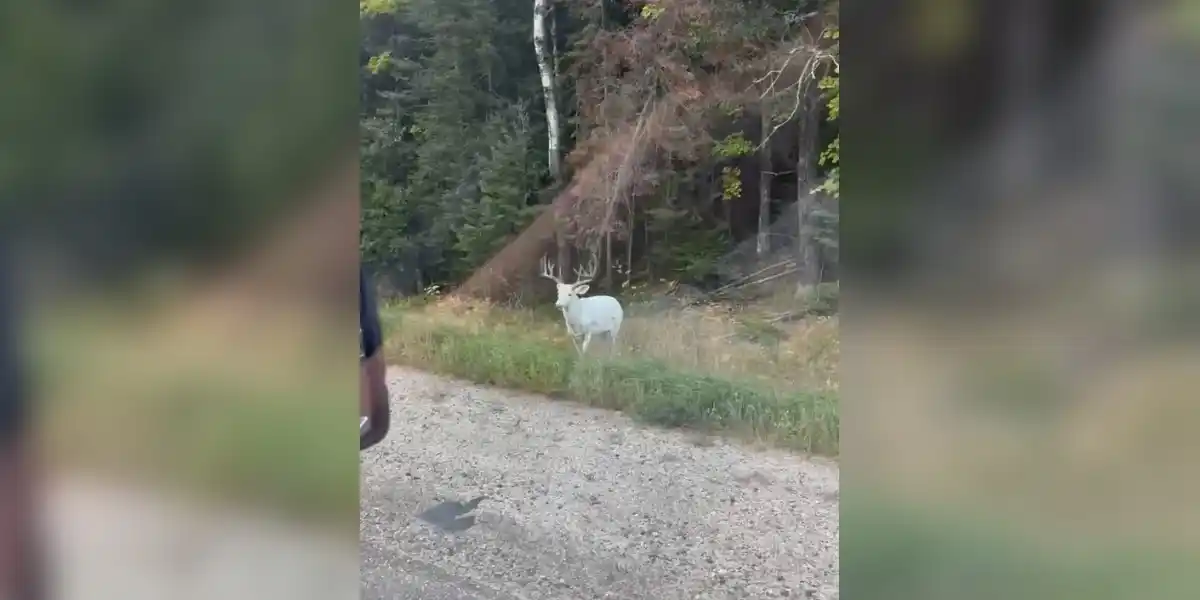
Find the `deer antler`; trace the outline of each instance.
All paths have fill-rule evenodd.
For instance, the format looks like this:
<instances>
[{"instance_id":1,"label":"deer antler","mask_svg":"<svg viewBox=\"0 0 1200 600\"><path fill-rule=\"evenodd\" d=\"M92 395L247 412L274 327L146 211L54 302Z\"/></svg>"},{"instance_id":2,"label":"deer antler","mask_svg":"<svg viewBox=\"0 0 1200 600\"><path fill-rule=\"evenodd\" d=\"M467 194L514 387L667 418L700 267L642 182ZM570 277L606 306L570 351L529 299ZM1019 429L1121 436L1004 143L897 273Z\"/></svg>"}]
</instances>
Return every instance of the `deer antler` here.
<instances>
[{"instance_id":1,"label":"deer antler","mask_svg":"<svg viewBox=\"0 0 1200 600\"><path fill-rule=\"evenodd\" d=\"M594 251L589 253L589 261L586 267L575 269L576 280L575 285L589 283L595 277L598 267L598 259L597 255Z\"/></svg>"},{"instance_id":2,"label":"deer antler","mask_svg":"<svg viewBox=\"0 0 1200 600\"><path fill-rule=\"evenodd\" d=\"M549 260L547 256L542 256L540 263L540 276L554 281L559 284L563 283L560 277L555 274L555 265L551 262Z\"/></svg>"}]
</instances>

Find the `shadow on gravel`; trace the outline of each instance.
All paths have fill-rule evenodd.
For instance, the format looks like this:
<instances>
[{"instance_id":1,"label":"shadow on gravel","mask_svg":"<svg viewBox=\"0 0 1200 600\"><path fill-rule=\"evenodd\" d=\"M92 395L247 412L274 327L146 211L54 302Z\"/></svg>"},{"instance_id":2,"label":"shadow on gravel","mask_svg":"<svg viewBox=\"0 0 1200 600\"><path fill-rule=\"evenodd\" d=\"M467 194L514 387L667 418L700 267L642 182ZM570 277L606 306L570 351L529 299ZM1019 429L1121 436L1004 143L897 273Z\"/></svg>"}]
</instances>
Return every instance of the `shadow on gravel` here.
<instances>
[{"instance_id":1,"label":"shadow on gravel","mask_svg":"<svg viewBox=\"0 0 1200 600\"><path fill-rule=\"evenodd\" d=\"M417 514L417 518L430 524L440 530L448 532L459 532L464 531L474 526L476 522L475 516L466 514L474 510L486 497L480 496L465 503L457 501L447 501L441 502Z\"/></svg>"}]
</instances>

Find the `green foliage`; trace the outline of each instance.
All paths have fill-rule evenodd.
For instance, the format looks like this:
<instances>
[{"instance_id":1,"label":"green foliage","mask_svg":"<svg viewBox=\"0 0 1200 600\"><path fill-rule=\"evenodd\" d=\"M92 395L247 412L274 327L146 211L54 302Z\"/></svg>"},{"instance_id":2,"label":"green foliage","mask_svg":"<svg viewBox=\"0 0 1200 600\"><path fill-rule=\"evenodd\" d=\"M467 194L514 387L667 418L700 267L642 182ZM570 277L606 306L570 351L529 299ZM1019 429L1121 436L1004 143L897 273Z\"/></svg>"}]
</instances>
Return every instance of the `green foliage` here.
<instances>
[{"instance_id":1,"label":"green foliage","mask_svg":"<svg viewBox=\"0 0 1200 600\"><path fill-rule=\"evenodd\" d=\"M820 153L819 164L828 169L826 179L819 188L835 197L840 197L840 134Z\"/></svg>"},{"instance_id":2,"label":"green foliage","mask_svg":"<svg viewBox=\"0 0 1200 600\"><path fill-rule=\"evenodd\" d=\"M391 60L391 51L386 51L380 54L370 57L366 66L367 70L374 74L379 74L388 67Z\"/></svg>"},{"instance_id":3,"label":"green foliage","mask_svg":"<svg viewBox=\"0 0 1200 600\"><path fill-rule=\"evenodd\" d=\"M645 227L657 241L651 244L646 253L646 258L658 274L694 281L702 280L715 273L718 260L727 253L730 243L727 232L702 216L695 205L678 205L673 199L681 194L681 182L687 174L670 177L660 192L659 205L647 210Z\"/></svg>"},{"instance_id":4,"label":"green foliage","mask_svg":"<svg viewBox=\"0 0 1200 600\"><path fill-rule=\"evenodd\" d=\"M408 255L412 249L411 240L403 234L406 227L411 218L412 205L404 199L404 190L370 177L361 183L361 225L360 248L363 260L369 263L379 264L391 257Z\"/></svg>"},{"instance_id":5,"label":"green foliage","mask_svg":"<svg viewBox=\"0 0 1200 600\"><path fill-rule=\"evenodd\" d=\"M360 15L365 16L369 16L395 13L399 11L404 0L359 0L360 11Z\"/></svg>"},{"instance_id":6,"label":"green foliage","mask_svg":"<svg viewBox=\"0 0 1200 600\"><path fill-rule=\"evenodd\" d=\"M803 299L804 305L804 313L808 315L831 315L837 313L840 299L840 284L836 282L825 282L818 285L807 291Z\"/></svg>"},{"instance_id":7,"label":"green foliage","mask_svg":"<svg viewBox=\"0 0 1200 600\"><path fill-rule=\"evenodd\" d=\"M646 3L641 9L640 13L643 19L654 20L661 16L665 10L664 6L654 3Z\"/></svg>"},{"instance_id":8,"label":"green foliage","mask_svg":"<svg viewBox=\"0 0 1200 600\"><path fill-rule=\"evenodd\" d=\"M539 72L532 48L532 3L527 0L361 0L360 116L363 201L362 254L375 270L407 273L410 293L429 285L453 287L522 231L552 195L546 169L546 131ZM741 127L749 99L727 91L728 83L749 72L761 72L773 46L798 41L798 25L811 8L776 2L728 3L705 1L676 5L583 0L578 3L557 3L552 15L557 42L564 155L569 155L581 129L590 130L601 153L605 147L604 133L633 123L625 112L663 94L688 99L688 116L648 134L653 165L638 166L633 232L646 234L645 243L633 242L631 274L702 280L712 277L718 260L747 228L743 202L754 201L743 187L742 173L758 144L739 132L712 141L705 120ZM822 167L837 176L837 145L822 155ZM612 239L621 258L629 249L619 235ZM613 40L628 38L647 43L613 45ZM646 68L629 70L628 64L646 64ZM836 89L831 112L836 119ZM836 227L823 230L835 237Z\"/></svg>"},{"instance_id":9,"label":"green foliage","mask_svg":"<svg viewBox=\"0 0 1200 600\"><path fill-rule=\"evenodd\" d=\"M741 174L740 168L735 166L724 166L721 172L721 183L722 197L726 202L731 202L741 197L742 193Z\"/></svg>"},{"instance_id":10,"label":"green foliage","mask_svg":"<svg viewBox=\"0 0 1200 600\"><path fill-rule=\"evenodd\" d=\"M485 138L496 140L486 154L478 161L479 183L479 200L464 205L462 218L453 229L456 239L453 246L460 254L460 263L464 271L469 271L481 265L529 224L536 215L538 207L530 204L537 182L542 179L543 165L538 162L541 156L533 151L533 131L526 111L518 109L511 118L493 117L485 130Z\"/></svg>"},{"instance_id":11,"label":"green foliage","mask_svg":"<svg viewBox=\"0 0 1200 600\"><path fill-rule=\"evenodd\" d=\"M413 280L428 283L460 277L478 265L530 220L529 200L546 178L536 160L542 134L523 105L538 89L536 64L524 52L533 11L530 3L513 0L406 0L374 3L379 10L363 11L364 51L363 104L361 150L364 207L361 245L364 259L380 269L417 271Z\"/></svg>"},{"instance_id":12,"label":"green foliage","mask_svg":"<svg viewBox=\"0 0 1200 600\"><path fill-rule=\"evenodd\" d=\"M840 132L821 153L819 160L821 166L827 169L826 179L819 188L823 191L835 197L840 197ZM825 77L819 82L819 86L825 93L828 121L835 123L840 120L840 60L834 63L832 74ZM833 42L832 49L836 58L840 53L840 27L834 26L824 32L823 37Z\"/></svg>"},{"instance_id":13,"label":"green foliage","mask_svg":"<svg viewBox=\"0 0 1200 600\"><path fill-rule=\"evenodd\" d=\"M754 150L754 144L749 140L745 136L742 132L737 132L726 137L716 142L713 148L713 155L720 158L733 158L745 156L751 154Z\"/></svg>"},{"instance_id":14,"label":"green foliage","mask_svg":"<svg viewBox=\"0 0 1200 600\"><path fill-rule=\"evenodd\" d=\"M819 84L820 88L827 91L827 99L828 119L831 121L837 121L840 116L840 66L835 66L833 75L824 77Z\"/></svg>"},{"instance_id":15,"label":"green foliage","mask_svg":"<svg viewBox=\"0 0 1200 600\"><path fill-rule=\"evenodd\" d=\"M692 229L683 229L681 239L672 244L672 252L674 253L673 268L674 273L685 281L703 281L715 273L719 259L727 253L730 246L728 235L724 232L698 222Z\"/></svg>"}]
</instances>

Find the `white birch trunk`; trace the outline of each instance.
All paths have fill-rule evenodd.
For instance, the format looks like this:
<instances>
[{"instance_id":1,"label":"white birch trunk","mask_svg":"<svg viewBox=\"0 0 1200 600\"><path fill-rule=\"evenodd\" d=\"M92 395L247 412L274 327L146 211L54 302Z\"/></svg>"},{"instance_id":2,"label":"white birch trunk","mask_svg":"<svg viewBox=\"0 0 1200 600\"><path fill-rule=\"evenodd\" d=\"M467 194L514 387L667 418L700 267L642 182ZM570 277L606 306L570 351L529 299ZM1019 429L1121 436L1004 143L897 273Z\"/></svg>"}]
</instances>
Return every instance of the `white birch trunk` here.
<instances>
[{"instance_id":1,"label":"white birch trunk","mask_svg":"<svg viewBox=\"0 0 1200 600\"><path fill-rule=\"evenodd\" d=\"M560 123L555 85L557 73L554 72L553 58L547 43L547 29L546 22L549 11L549 0L534 0L534 20L533 24L534 44L545 101L548 138L548 168L551 175L557 182L561 176L560 147Z\"/></svg>"}]
</instances>

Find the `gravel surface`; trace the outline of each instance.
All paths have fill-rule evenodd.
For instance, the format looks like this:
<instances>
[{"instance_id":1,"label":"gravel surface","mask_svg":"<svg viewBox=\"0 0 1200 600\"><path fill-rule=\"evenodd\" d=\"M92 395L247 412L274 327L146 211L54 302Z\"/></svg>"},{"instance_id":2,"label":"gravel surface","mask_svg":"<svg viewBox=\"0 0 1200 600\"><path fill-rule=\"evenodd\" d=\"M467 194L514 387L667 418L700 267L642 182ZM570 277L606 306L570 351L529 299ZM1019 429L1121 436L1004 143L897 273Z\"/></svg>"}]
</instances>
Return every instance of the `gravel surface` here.
<instances>
[{"instance_id":1,"label":"gravel surface","mask_svg":"<svg viewBox=\"0 0 1200 600\"><path fill-rule=\"evenodd\" d=\"M533 396L474 386L406 369L392 368L388 376L393 398L393 429L388 439L362 455L361 570L363 599L376 600L405 598L454 599L729 599L790 597L829 599L838 598L838 469L835 464L776 452L762 452L694 434L641 427L619 414Z\"/></svg>"}]
</instances>

